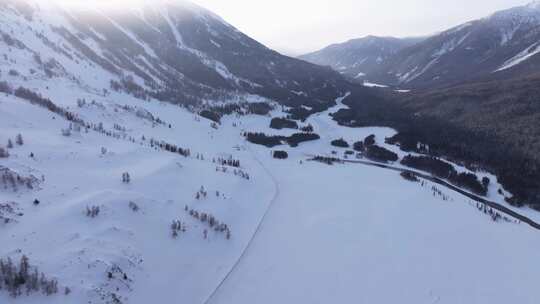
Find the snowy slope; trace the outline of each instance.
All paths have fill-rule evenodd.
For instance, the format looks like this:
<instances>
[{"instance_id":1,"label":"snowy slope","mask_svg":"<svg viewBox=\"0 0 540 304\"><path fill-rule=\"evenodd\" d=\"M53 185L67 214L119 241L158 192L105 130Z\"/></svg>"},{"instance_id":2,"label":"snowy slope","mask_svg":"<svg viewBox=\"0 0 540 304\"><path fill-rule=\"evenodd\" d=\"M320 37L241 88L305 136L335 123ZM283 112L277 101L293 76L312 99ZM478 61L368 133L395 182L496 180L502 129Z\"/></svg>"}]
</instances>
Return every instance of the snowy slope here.
<instances>
[{"instance_id":1,"label":"snowy slope","mask_svg":"<svg viewBox=\"0 0 540 304\"><path fill-rule=\"evenodd\" d=\"M415 184L400 177L397 171L355 163L328 165L310 160L314 154L346 158L346 150L330 146L331 141L342 137L351 143L374 133L377 144L405 156L398 148L383 141L396 132L388 128L350 128L338 126L329 115L341 109L347 94L336 88L321 94L317 77L299 81L293 95L314 97L313 92L319 92L317 102L337 105L307 119L321 139L293 147L282 145L274 149L288 151L288 160L273 159L270 149L246 142L243 132L291 135L299 130L275 130L268 128L273 117L284 117L289 94L268 98L243 89L223 95L198 95L207 106L237 104L241 111L222 117L220 125L196 115L202 104L164 102L152 94L142 96L125 89L112 90L109 82L122 80L112 67L121 69L142 87L151 88L126 59L127 54L106 55L112 46L103 45L106 35L118 35L146 64L148 76L162 80L158 70L167 60L154 60L160 54L140 36L118 24L112 33L96 28L85 34L94 38L66 40L65 35L75 32L53 6L34 13L32 20L8 2L0 3L3 34L0 61L0 148L7 148L8 140L14 143L7 158L0 158L0 175L20 177L0 180L0 259L18 262L22 255L49 278L58 279L59 292L45 297L40 291L27 294L24 287L15 299L5 288L0 289L0 303L150 303L154 302L219 303L290 303L367 302L455 302L532 303L540 296L533 284L540 271L534 264L540 232L512 217L497 221L477 209L477 203L458 193L425 180ZM244 78L215 55L205 54L217 61L204 61L220 70L220 76L234 75L224 83L231 85ZM199 58L204 58L184 31L169 33L179 48ZM492 180L487 199L499 203L505 201L496 178L488 173L478 173ZM270 115L246 114L244 107L254 102L272 105ZM194 212L210 214L227 227L219 231L194 216ZM228 27L214 15L188 5L195 19L213 20ZM273 78L284 84L279 66L290 61L275 62ZM528 209L511 209L539 222L540 216ZM228 37L234 41L244 36L229 27ZM51 28L53 21L67 28L63 35ZM228 44L216 37L211 44L222 49ZM145 30L160 27L144 17ZM31 96L19 86L40 94L44 97ZM82 42L105 62L85 51ZM89 30L85 17L80 14L77 19ZM173 232L171 224L180 221L181 227ZM181 152L170 152L173 146L182 148ZM170 22L161 18L161 27ZM21 133L22 145L16 142ZM128 172L129 182L122 181ZM274 59L284 58L268 53Z\"/></svg>"},{"instance_id":2,"label":"snowy slope","mask_svg":"<svg viewBox=\"0 0 540 304\"><path fill-rule=\"evenodd\" d=\"M123 139L114 139L92 131L63 137L60 130L69 126L59 117L53 120L49 112L17 99L2 98L1 114L2 120L1 133L2 143L19 132L24 135L25 145L12 149L10 158L1 161L1 165L17 171L21 175L45 176L39 191L2 191L1 202L16 202L24 211L24 216L15 223L4 224L1 235L3 242L11 245L2 248L1 256L15 255L21 251L48 273L53 272L64 286L69 286L73 291L73 296L50 298L50 302L79 303L82 298L97 299L99 288L108 283L106 270L114 264L119 265L133 282L117 293L144 303L158 291L166 299L189 296L190 301L197 302L206 295L214 280L218 280L221 272L214 270L227 266L248 239L274 191L273 184L255 160L251 160L249 151L232 149L235 143L242 144L236 130L229 130L230 137L216 137L208 121L195 121L193 115L171 106L161 105L163 113L174 113L176 121L172 130L165 126L155 126L131 114L98 109L92 106L80 110L85 117L102 121L107 129L113 122L126 127L128 134L158 138L172 142L178 142L204 154L205 161L179 156L168 152L151 149L146 141L133 143ZM210 212L231 227L233 238L228 242L222 234L211 233L208 240L202 240L204 226L193 219L184 211L185 205L203 212ZM217 172L212 159L228 155L245 158L244 166L249 169L250 181L235 175L230 167L227 173ZM187 230L177 241L170 238L169 225L175 219L180 219L187 224ZM100 215L93 220L85 216L86 207L95 205L101 208ZM203 185L208 192L208 199L197 201L194 195ZM122 184L120 176L124 172L129 172L132 180L129 185ZM127 205L131 200L141 208L139 212L132 212ZM38 206L31 206L36 197L42 203ZM177 285L172 278L190 283ZM103 156L100 147L105 147L108 152ZM201 270L193 271L199 267L206 268L208 273Z\"/></svg>"},{"instance_id":3,"label":"snowy slope","mask_svg":"<svg viewBox=\"0 0 540 304\"><path fill-rule=\"evenodd\" d=\"M328 96L337 97L346 84L339 74L327 69L279 54L245 35L213 13L187 1L142 1L125 10L100 8L66 8L55 5L53 1L23 0L5 0L0 3L0 74L17 80L58 79L68 80L72 85L83 86L85 90L107 94L112 91L122 91L141 98L153 97L171 102L196 104L209 99L228 99L237 92L250 93L279 98L281 102L296 105L322 102ZM292 90L306 92L305 96L293 95Z\"/></svg>"},{"instance_id":4,"label":"snowy slope","mask_svg":"<svg viewBox=\"0 0 540 304\"><path fill-rule=\"evenodd\" d=\"M497 12L487 17L462 24L432 36L425 40L410 47L402 49L386 60L376 71L372 71L368 79L373 82L412 87L430 88L451 85L481 79L507 79L513 77L521 77L536 73L539 67L540 58L537 51L540 38L540 10L536 1L528 5L520 6Z\"/></svg>"},{"instance_id":5,"label":"snowy slope","mask_svg":"<svg viewBox=\"0 0 540 304\"><path fill-rule=\"evenodd\" d=\"M413 45L423 40L423 38L404 38L384 37L369 36L351 40L343 43L331 45L321 50L300 56L299 58L319 65L330 66L335 70L344 75L356 80L362 80L368 78L372 71L379 69L382 64L392 56L402 49Z\"/></svg>"},{"instance_id":6,"label":"snowy slope","mask_svg":"<svg viewBox=\"0 0 540 304\"><path fill-rule=\"evenodd\" d=\"M242 130L272 132L268 127L270 119L263 116L226 116L217 131L209 122L179 107L156 101L146 102L124 95L105 98L95 95L96 102L79 107L75 104L63 103L87 121L101 122L107 131L118 123L127 137L115 138L93 130L72 133L68 138L60 130L68 128L68 122L54 113L13 96L0 97L0 139L3 143L21 133L25 143L10 150L10 158L0 160L0 164L25 176L33 175L40 181L39 189L29 190L21 187L15 192L9 187L0 191L0 202L15 202L24 215L0 227L0 241L4 244L0 256L16 259L23 253L47 275L57 278L61 288L69 287L72 293L43 297L36 294L17 298L19 303L112 303L115 297L125 303L147 303L154 300L184 299L190 303L292 302L306 303L356 298L359 284L365 287L362 297L365 301L392 300L401 297L413 301L443 300L448 303L468 299L481 301L516 299L532 304L536 292L522 293L521 288L540 270L528 264L535 256L538 232L525 224L496 222L477 210L473 202L458 194L438 188L443 194L434 195L431 183L414 184L404 180L395 172L353 164L332 166L306 161L311 154L331 154L330 140L341 137L351 141L376 133L378 144L394 133L392 129L370 128L354 129L337 126L328 114L338 110L343 104L308 119L322 139L293 148L280 146L291 154L285 162L272 159L267 148L247 144L241 135ZM230 227L233 235L229 241L222 233L212 232L204 239L205 225L184 211L186 205L191 209L210 213ZM149 138L175 143L192 151L189 158L149 147ZM230 156L241 161L241 170L249 174L249 180L233 174L234 167L223 173L211 159ZM155 124L124 109L126 105L143 108L171 124ZM177 219L183 222L187 229L175 239L171 237L170 223ZM85 215L87 206L100 206L100 214L93 219ZM203 185L208 193L207 199L197 200L194 195ZM384 293L388 286L378 283L388 277L396 293ZM123 172L130 172L131 182L124 185L120 179ZM134 213L128 203L135 202L141 209ZM112 280L107 274L118 265L122 272L114 272ZM0 293L0 300L15 301L5 293ZM314 288L318 291L305 297L305 290ZM515 252L519 248L519 259L509 259ZM485 284L468 286L481 278ZM31 202L37 198L41 203L35 207ZM460 253L457 248L474 249ZM273 116L284 115L279 110ZM403 280L411 275L415 280ZM506 265L503 269L492 265Z\"/></svg>"}]
</instances>

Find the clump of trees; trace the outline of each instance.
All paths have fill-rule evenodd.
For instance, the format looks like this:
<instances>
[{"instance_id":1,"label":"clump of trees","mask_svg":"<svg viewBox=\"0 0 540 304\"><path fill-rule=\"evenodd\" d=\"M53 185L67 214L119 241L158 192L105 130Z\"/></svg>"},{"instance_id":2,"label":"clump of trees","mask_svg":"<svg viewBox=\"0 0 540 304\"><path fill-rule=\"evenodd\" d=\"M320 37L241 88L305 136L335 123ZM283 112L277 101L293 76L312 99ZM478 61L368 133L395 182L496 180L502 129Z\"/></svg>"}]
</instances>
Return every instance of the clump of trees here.
<instances>
[{"instance_id":1,"label":"clump of trees","mask_svg":"<svg viewBox=\"0 0 540 304\"><path fill-rule=\"evenodd\" d=\"M8 149L3 147L0 147L0 158L8 158L10 155Z\"/></svg>"},{"instance_id":2,"label":"clump of trees","mask_svg":"<svg viewBox=\"0 0 540 304\"><path fill-rule=\"evenodd\" d=\"M285 151L273 151L273 158L278 159L287 159L288 157L288 153Z\"/></svg>"},{"instance_id":3,"label":"clump of trees","mask_svg":"<svg viewBox=\"0 0 540 304\"><path fill-rule=\"evenodd\" d=\"M167 125L171 126L168 124L158 117L155 117L152 113L145 109L141 107L136 107L128 105L123 105L119 107L124 111L132 113L139 118L147 120L151 122L153 126L160 124L163 125ZM93 101L92 104L98 104Z\"/></svg>"},{"instance_id":4,"label":"clump of trees","mask_svg":"<svg viewBox=\"0 0 540 304\"><path fill-rule=\"evenodd\" d=\"M379 146L372 144L374 145L369 145L366 147L366 151L364 153L366 157L372 160L380 162L394 162L398 160L399 158L397 154L391 151Z\"/></svg>"},{"instance_id":5,"label":"clump of trees","mask_svg":"<svg viewBox=\"0 0 540 304\"><path fill-rule=\"evenodd\" d=\"M121 78L120 81L112 80L110 82L110 88L114 91L124 91L129 94L130 94L136 98L144 100L147 100L151 94L148 90L144 89L143 87L136 83L135 79L130 75Z\"/></svg>"},{"instance_id":6,"label":"clump of trees","mask_svg":"<svg viewBox=\"0 0 540 304\"><path fill-rule=\"evenodd\" d=\"M273 136L267 135L263 133L251 132L245 132L244 135L248 141L254 144L262 145L266 147L271 148L277 146L282 145L285 138L284 136Z\"/></svg>"},{"instance_id":7,"label":"clump of trees","mask_svg":"<svg viewBox=\"0 0 540 304\"><path fill-rule=\"evenodd\" d=\"M235 176L239 176L244 179L249 180L250 180L250 175L246 172L245 172L242 170L238 169L235 169L234 168L233 173Z\"/></svg>"},{"instance_id":8,"label":"clump of trees","mask_svg":"<svg viewBox=\"0 0 540 304\"><path fill-rule=\"evenodd\" d=\"M4 81L1 81L0 84L0 92L3 93L8 94L12 94L13 92L13 90L10 84Z\"/></svg>"},{"instance_id":9,"label":"clump of trees","mask_svg":"<svg viewBox=\"0 0 540 304\"><path fill-rule=\"evenodd\" d=\"M22 136L21 134L17 134L16 139L16 144L20 146L23 146L24 145L24 141Z\"/></svg>"},{"instance_id":10,"label":"clump of trees","mask_svg":"<svg viewBox=\"0 0 540 304\"><path fill-rule=\"evenodd\" d=\"M204 199L206 199L208 194L204 187L205 186L201 186L201 188L197 191L195 195L195 199L199 200Z\"/></svg>"},{"instance_id":11,"label":"clump of trees","mask_svg":"<svg viewBox=\"0 0 540 304\"><path fill-rule=\"evenodd\" d=\"M223 223L216 219L213 215L206 213L197 211L193 209L189 209L186 205L185 210L189 215L198 220L202 223L207 225L210 229L216 232L224 234L226 239L231 239L231 231L227 224ZM208 233L207 229L205 229L204 237L206 238Z\"/></svg>"},{"instance_id":12,"label":"clump of trees","mask_svg":"<svg viewBox=\"0 0 540 304\"><path fill-rule=\"evenodd\" d=\"M401 160L401 164L410 167L424 171L428 172L436 176L441 178L448 179L452 175L457 173L454 167L450 164L439 159L439 158L428 156L417 156L407 155Z\"/></svg>"},{"instance_id":13,"label":"clump of trees","mask_svg":"<svg viewBox=\"0 0 540 304\"><path fill-rule=\"evenodd\" d=\"M247 110L249 114L251 114L263 116L268 115L273 109L272 105L269 104L265 102L256 102L254 103L247 103Z\"/></svg>"},{"instance_id":14,"label":"clump of trees","mask_svg":"<svg viewBox=\"0 0 540 304\"><path fill-rule=\"evenodd\" d=\"M233 174L247 180L250 180L250 175L246 172L240 169L234 169L233 172ZM227 167L223 166L217 166L216 168L216 172L221 172L226 173L229 171Z\"/></svg>"},{"instance_id":15,"label":"clump of trees","mask_svg":"<svg viewBox=\"0 0 540 304\"><path fill-rule=\"evenodd\" d=\"M240 166L240 160L235 159L234 160L232 156L230 156L227 158L220 157L216 159L213 159L213 163L216 163L222 166L227 166L239 168Z\"/></svg>"},{"instance_id":16,"label":"clump of trees","mask_svg":"<svg viewBox=\"0 0 540 304\"><path fill-rule=\"evenodd\" d=\"M429 156L417 156L407 155L402 159L401 163L406 166L428 172L439 178L446 179L456 186L468 189L469 190L476 194L486 196L490 182L488 178L484 178L481 183L475 174L466 172L458 173L456 169L450 164L438 158Z\"/></svg>"},{"instance_id":17,"label":"clump of trees","mask_svg":"<svg viewBox=\"0 0 540 304\"><path fill-rule=\"evenodd\" d=\"M220 123L222 117L226 115L236 114L238 116L242 116L250 114L259 115L268 115L271 110L273 109L272 105L265 102L249 103L251 102L236 102L234 103L229 103L222 105L218 105L208 106L204 109L199 112L199 116L206 118L215 122Z\"/></svg>"},{"instance_id":18,"label":"clump of trees","mask_svg":"<svg viewBox=\"0 0 540 304\"><path fill-rule=\"evenodd\" d=\"M199 115L204 118L206 118L214 122L219 123L220 123L221 119L221 118L220 114L217 113L210 110L203 110L199 112Z\"/></svg>"},{"instance_id":19,"label":"clump of trees","mask_svg":"<svg viewBox=\"0 0 540 304\"><path fill-rule=\"evenodd\" d=\"M3 187L6 191L10 187L15 192L19 191L19 187L22 187L31 190L35 189L38 185L39 181L33 176L24 177L13 171L8 168L2 167L0 165L0 185L3 185Z\"/></svg>"},{"instance_id":20,"label":"clump of trees","mask_svg":"<svg viewBox=\"0 0 540 304\"><path fill-rule=\"evenodd\" d=\"M287 111L290 114L286 117L289 119L298 120L304 122L313 112L303 107L295 107L293 108L292 108Z\"/></svg>"},{"instance_id":21,"label":"clump of trees","mask_svg":"<svg viewBox=\"0 0 540 304\"><path fill-rule=\"evenodd\" d=\"M319 140L320 138L321 137L317 134L313 133L296 133L286 138L287 143L292 147L296 147L301 143L310 141Z\"/></svg>"},{"instance_id":22,"label":"clump of trees","mask_svg":"<svg viewBox=\"0 0 540 304\"><path fill-rule=\"evenodd\" d=\"M123 280L123 283L129 286L129 285L132 281L128 276L126 272L122 270L122 268L116 264L112 264L106 271L107 279L110 280L118 279ZM120 304L122 303L118 297L113 293L111 296L113 298L113 302L112 303L116 304Z\"/></svg>"},{"instance_id":23,"label":"clump of trees","mask_svg":"<svg viewBox=\"0 0 540 304\"><path fill-rule=\"evenodd\" d=\"M40 273L37 267L30 265L29 258L24 254L17 265L9 257L5 260L0 258L0 290L6 290L11 296L15 298L22 295L24 291L28 295L41 291L43 294L48 295L56 294L59 290L58 286L58 282L55 278L47 278L43 272Z\"/></svg>"},{"instance_id":24,"label":"clump of trees","mask_svg":"<svg viewBox=\"0 0 540 304\"><path fill-rule=\"evenodd\" d=\"M300 128L301 131L306 133L310 133L314 132L314 127L310 124L307 125Z\"/></svg>"},{"instance_id":25,"label":"clump of trees","mask_svg":"<svg viewBox=\"0 0 540 304\"><path fill-rule=\"evenodd\" d=\"M342 138L334 140L331 143L332 146L344 148L349 148L350 146L348 142Z\"/></svg>"},{"instance_id":26,"label":"clump of trees","mask_svg":"<svg viewBox=\"0 0 540 304\"><path fill-rule=\"evenodd\" d=\"M410 171L404 171L400 173L401 177L402 177L406 180L413 182L419 182L419 180L417 176L412 172Z\"/></svg>"},{"instance_id":27,"label":"clump of trees","mask_svg":"<svg viewBox=\"0 0 540 304\"><path fill-rule=\"evenodd\" d=\"M185 149L173 144L168 143L164 141L159 141L152 138L150 140L150 146L153 148L159 148L161 149L169 152L178 154L185 157L190 157L191 155L191 150L189 149Z\"/></svg>"},{"instance_id":28,"label":"clump of trees","mask_svg":"<svg viewBox=\"0 0 540 304\"><path fill-rule=\"evenodd\" d=\"M368 136L364 139L364 145L366 146L370 146L375 144L376 143L375 139L375 135L373 134Z\"/></svg>"},{"instance_id":29,"label":"clump of trees","mask_svg":"<svg viewBox=\"0 0 540 304\"><path fill-rule=\"evenodd\" d=\"M0 222L7 224L11 222L17 222L16 217L20 217L24 215L20 210L15 202L8 202L6 203L0 203Z\"/></svg>"},{"instance_id":30,"label":"clump of trees","mask_svg":"<svg viewBox=\"0 0 540 304\"><path fill-rule=\"evenodd\" d=\"M290 120L286 118L277 118L277 117L272 119L270 124L270 128L280 130L285 128L292 129L298 129L298 125L296 121Z\"/></svg>"},{"instance_id":31,"label":"clump of trees","mask_svg":"<svg viewBox=\"0 0 540 304\"><path fill-rule=\"evenodd\" d=\"M179 234L179 233L188 231L187 230L186 225L181 221L177 219L175 220L173 220L170 227L171 229L171 235L173 238L177 238Z\"/></svg>"},{"instance_id":32,"label":"clump of trees","mask_svg":"<svg viewBox=\"0 0 540 304\"><path fill-rule=\"evenodd\" d=\"M478 203L477 202L476 206L479 211L491 217L491 219L495 222L501 221L501 220L505 222L516 222L516 220L513 220L506 216L496 211L492 208L487 206L486 204Z\"/></svg>"},{"instance_id":33,"label":"clump of trees","mask_svg":"<svg viewBox=\"0 0 540 304\"><path fill-rule=\"evenodd\" d=\"M88 207L87 205L86 210L86 216L92 218L94 218L98 216L100 212L100 207L98 206L94 206Z\"/></svg>"},{"instance_id":34,"label":"clump of trees","mask_svg":"<svg viewBox=\"0 0 540 304\"><path fill-rule=\"evenodd\" d=\"M472 173L466 172L461 173L450 176L449 181L453 184L459 187L465 188L471 191L476 194L484 196L487 195L488 188L481 183L476 175Z\"/></svg>"},{"instance_id":35,"label":"clump of trees","mask_svg":"<svg viewBox=\"0 0 540 304\"><path fill-rule=\"evenodd\" d=\"M124 172L122 175L122 182L126 184L129 184L131 182L131 178L129 173L128 172Z\"/></svg>"},{"instance_id":36,"label":"clump of trees","mask_svg":"<svg viewBox=\"0 0 540 304\"><path fill-rule=\"evenodd\" d=\"M129 208L134 212L138 212L140 209L140 207L135 203L136 202L130 201L128 205Z\"/></svg>"},{"instance_id":37,"label":"clump of trees","mask_svg":"<svg viewBox=\"0 0 540 304\"><path fill-rule=\"evenodd\" d=\"M319 135L314 133L296 133L290 136L270 136L263 133L259 133L245 132L244 135L248 141L252 143L262 145L271 148L281 145L285 142L292 147L297 147L300 143L310 141L321 139Z\"/></svg>"},{"instance_id":38,"label":"clump of trees","mask_svg":"<svg viewBox=\"0 0 540 304\"><path fill-rule=\"evenodd\" d=\"M334 157L320 156L316 156L311 159L314 161L320 162L328 165L332 165L335 163L343 163L343 161L339 159Z\"/></svg>"},{"instance_id":39,"label":"clump of trees","mask_svg":"<svg viewBox=\"0 0 540 304\"><path fill-rule=\"evenodd\" d=\"M363 141L358 141L353 144L353 149L358 152L364 152L365 150L365 146Z\"/></svg>"}]
</instances>

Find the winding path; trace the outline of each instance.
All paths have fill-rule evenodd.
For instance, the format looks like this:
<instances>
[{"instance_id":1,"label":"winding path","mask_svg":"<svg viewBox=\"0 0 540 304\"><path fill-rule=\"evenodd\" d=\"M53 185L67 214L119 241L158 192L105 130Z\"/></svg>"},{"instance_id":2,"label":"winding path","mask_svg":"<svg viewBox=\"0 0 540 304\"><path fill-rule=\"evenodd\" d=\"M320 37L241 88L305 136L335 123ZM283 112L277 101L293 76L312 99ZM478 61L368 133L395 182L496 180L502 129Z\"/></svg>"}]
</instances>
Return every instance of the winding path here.
<instances>
[{"instance_id":1,"label":"winding path","mask_svg":"<svg viewBox=\"0 0 540 304\"><path fill-rule=\"evenodd\" d=\"M254 160L262 167L265 172L271 179L274 185L275 190L274 195L269 203L254 232L250 238L246 246L238 258L216 287L209 296L203 303L207 304L211 303L214 298L223 285L237 268L240 263L248 251L252 246L254 239L256 238L260 231L263 223L266 219L269 212L271 208L280 195L280 190L279 183L275 177L270 171L250 148L248 146L248 149L252 155Z\"/></svg>"}]
</instances>

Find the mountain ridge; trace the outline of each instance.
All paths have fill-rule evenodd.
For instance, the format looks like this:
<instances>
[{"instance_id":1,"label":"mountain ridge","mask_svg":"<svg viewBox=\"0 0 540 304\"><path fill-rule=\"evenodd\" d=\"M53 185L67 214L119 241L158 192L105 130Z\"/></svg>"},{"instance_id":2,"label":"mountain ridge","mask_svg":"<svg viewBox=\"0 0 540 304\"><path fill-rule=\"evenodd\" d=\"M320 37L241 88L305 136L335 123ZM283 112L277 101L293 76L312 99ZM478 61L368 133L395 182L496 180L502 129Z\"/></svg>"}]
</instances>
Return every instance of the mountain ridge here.
<instances>
[{"instance_id":1,"label":"mountain ridge","mask_svg":"<svg viewBox=\"0 0 540 304\"><path fill-rule=\"evenodd\" d=\"M189 103L199 103L208 98L234 96L238 93L262 95L289 105L313 105L330 103L345 90L346 82L340 75L332 70L279 54L244 34L215 14L190 2L162 1L163 6L149 6L143 3L142 9L120 10L80 9L61 9L51 4L44 4L38 1L6 0L0 4L4 28L2 32L7 41L21 46L20 53L37 54L44 52L42 61L54 60L56 69L66 71L73 70L65 67L79 65L90 66L107 81L98 82L80 78L81 83L87 80L97 90L111 90L110 81L116 89L135 91L138 95L150 96L173 102L183 99ZM292 92L305 92L301 95Z\"/></svg>"},{"instance_id":2,"label":"mountain ridge","mask_svg":"<svg viewBox=\"0 0 540 304\"><path fill-rule=\"evenodd\" d=\"M396 51L380 64L370 71L364 80L382 84L407 88L418 88L443 87L473 81L499 80L525 76L533 73L540 68L540 3L536 1L523 6L514 7L496 12L486 17L461 24L429 37L424 40Z\"/></svg>"},{"instance_id":3,"label":"mountain ridge","mask_svg":"<svg viewBox=\"0 0 540 304\"><path fill-rule=\"evenodd\" d=\"M298 58L305 60L312 63L329 66L344 75L354 80L362 80L373 71L378 69L381 64L400 50L423 40L423 38L410 38L382 37L369 35L362 38L352 39L342 43L338 43L330 45L318 51L299 56Z\"/></svg>"}]
</instances>

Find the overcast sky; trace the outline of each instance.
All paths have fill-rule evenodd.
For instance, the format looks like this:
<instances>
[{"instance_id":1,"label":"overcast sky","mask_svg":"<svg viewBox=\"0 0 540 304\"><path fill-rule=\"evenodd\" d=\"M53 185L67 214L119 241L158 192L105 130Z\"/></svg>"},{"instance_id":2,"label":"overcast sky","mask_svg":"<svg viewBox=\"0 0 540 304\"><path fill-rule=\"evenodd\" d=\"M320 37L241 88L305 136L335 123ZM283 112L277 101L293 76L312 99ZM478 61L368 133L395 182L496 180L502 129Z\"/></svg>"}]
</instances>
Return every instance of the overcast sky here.
<instances>
[{"instance_id":1,"label":"overcast sky","mask_svg":"<svg viewBox=\"0 0 540 304\"><path fill-rule=\"evenodd\" d=\"M329 44L368 35L405 36L418 36L430 34L475 19L481 18L499 10L526 4L532 1L522 0L192 0L216 13L243 32L270 47L290 55L295 55L319 49Z\"/></svg>"}]
</instances>

